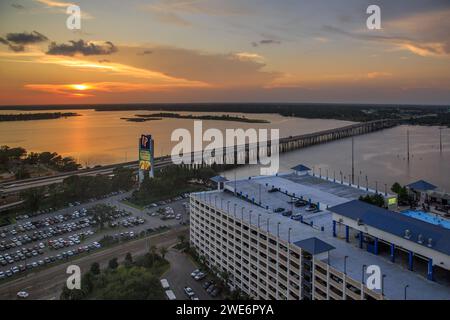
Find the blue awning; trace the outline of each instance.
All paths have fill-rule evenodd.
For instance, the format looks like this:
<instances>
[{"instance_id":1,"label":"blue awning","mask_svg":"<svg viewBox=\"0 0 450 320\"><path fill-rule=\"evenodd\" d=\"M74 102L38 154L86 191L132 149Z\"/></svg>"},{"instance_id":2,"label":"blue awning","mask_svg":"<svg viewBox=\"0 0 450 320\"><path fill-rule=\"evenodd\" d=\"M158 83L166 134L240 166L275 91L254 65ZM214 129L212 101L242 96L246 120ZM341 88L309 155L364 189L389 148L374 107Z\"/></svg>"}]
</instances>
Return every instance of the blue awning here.
<instances>
[{"instance_id":1,"label":"blue awning","mask_svg":"<svg viewBox=\"0 0 450 320\"><path fill-rule=\"evenodd\" d=\"M295 242L293 244L313 255L315 255L329 251L335 249L333 246L315 237L314 237L306 239Z\"/></svg>"},{"instance_id":2,"label":"blue awning","mask_svg":"<svg viewBox=\"0 0 450 320\"><path fill-rule=\"evenodd\" d=\"M220 176L215 176L209 179L212 181L218 183L222 182L226 182L229 180L224 177Z\"/></svg>"},{"instance_id":3,"label":"blue awning","mask_svg":"<svg viewBox=\"0 0 450 320\"><path fill-rule=\"evenodd\" d=\"M291 168L292 170L300 172L305 171L310 171L311 169L306 166L302 164L300 164Z\"/></svg>"},{"instance_id":4,"label":"blue awning","mask_svg":"<svg viewBox=\"0 0 450 320\"><path fill-rule=\"evenodd\" d=\"M413 183L407 185L406 187L419 191L424 191L433 190L437 188L437 187L432 184L428 182L423 180L420 180Z\"/></svg>"}]
</instances>

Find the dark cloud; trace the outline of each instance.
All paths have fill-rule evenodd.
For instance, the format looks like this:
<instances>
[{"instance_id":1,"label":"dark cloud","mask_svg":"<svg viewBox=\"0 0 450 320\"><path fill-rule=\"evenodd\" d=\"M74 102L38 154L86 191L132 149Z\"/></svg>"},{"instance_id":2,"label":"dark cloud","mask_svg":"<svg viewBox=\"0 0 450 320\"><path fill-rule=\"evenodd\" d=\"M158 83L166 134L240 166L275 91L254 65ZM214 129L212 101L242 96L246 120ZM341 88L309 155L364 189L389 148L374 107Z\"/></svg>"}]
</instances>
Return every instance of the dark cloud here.
<instances>
[{"instance_id":1,"label":"dark cloud","mask_svg":"<svg viewBox=\"0 0 450 320\"><path fill-rule=\"evenodd\" d=\"M281 41L277 40L269 39L264 39L257 42L252 42L252 46L254 47L258 47L260 45L264 45L277 44L281 44Z\"/></svg>"},{"instance_id":2,"label":"dark cloud","mask_svg":"<svg viewBox=\"0 0 450 320\"><path fill-rule=\"evenodd\" d=\"M25 32L19 33L9 33L5 36L8 41L18 45L25 45L37 43L47 41L48 39L46 36L36 31L34 31L30 33Z\"/></svg>"},{"instance_id":3,"label":"dark cloud","mask_svg":"<svg viewBox=\"0 0 450 320\"><path fill-rule=\"evenodd\" d=\"M54 42L50 44L48 49L47 54L52 55L59 55L72 56L76 54L80 54L85 56L96 55L108 55L113 53L117 51L116 46L112 42L108 41L103 45L99 45L92 42L85 41L80 39L81 40L75 41L71 40L69 44L58 44Z\"/></svg>"},{"instance_id":4,"label":"dark cloud","mask_svg":"<svg viewBox=\"0 0 450 320\"><path fill-rule=\"evenodd\" d=\"M12 7L20 10L25 8L24 7L23 5L12 3L14 4L11 4Z\"/></svg>"},{"instance_id":5,"label":"dark cloud","mask_svg":"<svg viewBox=\"0 0 450 320\"><path fill-rule=\"evenodd\" d=\"M8 46L12 51L17 52L21 52L25 50L25 46L31 44L47 41L49 39L42 34L36 31L29 33L25 32L21 33L8 33L5 38L0 38L0 43Z\"/></svg>"}]
</instances>

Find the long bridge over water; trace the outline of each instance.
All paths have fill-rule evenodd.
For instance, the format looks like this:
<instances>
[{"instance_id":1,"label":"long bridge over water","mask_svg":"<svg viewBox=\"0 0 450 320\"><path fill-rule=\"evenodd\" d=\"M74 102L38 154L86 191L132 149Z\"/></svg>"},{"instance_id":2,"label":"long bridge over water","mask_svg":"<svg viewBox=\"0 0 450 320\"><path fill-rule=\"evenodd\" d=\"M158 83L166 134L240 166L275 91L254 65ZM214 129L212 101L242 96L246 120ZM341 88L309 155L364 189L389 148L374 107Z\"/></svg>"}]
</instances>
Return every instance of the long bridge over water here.
<instances>
[{"instance_id":1,"label":"long bridge over water","mask_svg":"<svg viewBox=\"0 0 450 320\"><path fill-rule=\"evenodd\" d=\"M286 137L281 138L277 141L272 140L255 143L247 143L244 145L235 145L231 147L224 147L223 150L215 150L211 152L211 156L207 157L204 154L206 150L191 153L183 156L183 164L194 166L198 166L211 165L212 163L227 164L249 164L258 162L261 156L265 156L269 157L274 152L282 153L332 141L346 138L365 134L396 126L398 122L396 120L386 119L367 122L358 123L342 127L325 130L313 133Z\"/></svg>"},{"instance_id":2,"label":"long bridge over water","mask_svg":"<svg viewBox=\"0 0 450 320\"><path fill-rule=\"evenodd\" d=\"M273 152L277 151L281 153L292 151L310 146L350 137L369 133L393 127L399 123L395 120L386 119L374 121L358 123L338 128L331 129L308 134L280 138L277 144L272 141L268 141L265 147L258 144L249 144L234 146L231 153L224 149L221 155L214 155L205 161L199 156L204 152L193 153L189 154L183 158L192 160L184 163L192 163L191 166L200 166L209 165L218 160L218 156L222 157L222 163L229 163L230 159L226 158L231 156L235 160L241 160L245 165L252 157L258 159L261 153L268 156ZM93 168L74 171L46 177L32 178L0 184L0 189L2 194L18 192L30 188L43 186L62 182L66 178L73 175L84 175L111 174L116 167L126 167L134 169L138 168L138 161L130 161L132 162L121 163ZM154 163L155 168L159 168L173 164L170 156L156 157ZM199 157L202 161L198 162Z\"/></svg>"}]
</instances>

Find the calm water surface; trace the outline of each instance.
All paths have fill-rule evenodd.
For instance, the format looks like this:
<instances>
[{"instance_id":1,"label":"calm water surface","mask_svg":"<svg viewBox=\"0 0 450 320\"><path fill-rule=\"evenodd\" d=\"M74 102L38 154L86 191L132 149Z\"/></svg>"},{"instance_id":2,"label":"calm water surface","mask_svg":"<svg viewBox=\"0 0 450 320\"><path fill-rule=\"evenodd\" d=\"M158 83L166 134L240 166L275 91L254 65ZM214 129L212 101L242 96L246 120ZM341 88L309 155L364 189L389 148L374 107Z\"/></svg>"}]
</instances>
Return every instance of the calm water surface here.
<instances>
[{"instance_id":1,"label":"calm water surface","mask_svg":"<svg viewBox=\"0 0 450 320\"><path fill-rule=\"evenodd\" d=\"M172 148L177 142L171 143L170 138L173 131L178 128L185 128L193 132L193 119L174 119L166 118L161 120L144 122L128 122L119 118L133 117L137 114L149 114L155 112L141 111L97 112L93 110L66 110L81 114L81 116L58 119L46 120L6 122L0 122L0 145L21 146L30 151L54 151L64 155L72 156L83 165L109 164L127 161L137 160L138 154L137 149L138 139L142 133L152 134L155 141L155 156L170 154ZM286 136L309 133L344 126L352 122L329 120L314 120L285 117L271 114L246 115L247 118L269 120L270 124L264 124L224 121L203 121L203 130L210 128L216 128L223 131L228 128L280 128L280 136ZM15 113L23 113L22 111L0 110L2 114ZM182 114L192 114L189 112L176 112ZM199 115L208 113L194 113ZM229 114L243 116L243 114L233 114ZM33 111L37 112L48 112L46 111Z\"/></svg>"},{"instance_id":2,"label":"calm water surface","mask_svg":"<svg viewBox=\"0 0 450 320\"><path fill-rule=\"evenodd\" d=\"M426 180L450 192L450 129L442 130L443 152L440 154L439 143L439 127L411 126L399 126L394 128L355 137L354 142L355 184L360 175L360 183L365 186L366 174L370 185L374 189L377 181L379 190L384 191L385 183L389 188L395 182L406 184L421 179ZM340 178L340 174L342 170L344 181L348 182L351 175L351 138L349 138L294 151L280 155L280 171L287 171L292 167L300 163L306 164L318 174L321 168L322 176L328 172L329 177L333 177L335 171L336 178ZM236 169L236 175L240 177L259 174L259 167L254 166ZM407 152L406 133L409 128L410 135L410 162L407 161ZM229 179L234 179L234 171L225 173Z\"/></svg>"}]
</instances>

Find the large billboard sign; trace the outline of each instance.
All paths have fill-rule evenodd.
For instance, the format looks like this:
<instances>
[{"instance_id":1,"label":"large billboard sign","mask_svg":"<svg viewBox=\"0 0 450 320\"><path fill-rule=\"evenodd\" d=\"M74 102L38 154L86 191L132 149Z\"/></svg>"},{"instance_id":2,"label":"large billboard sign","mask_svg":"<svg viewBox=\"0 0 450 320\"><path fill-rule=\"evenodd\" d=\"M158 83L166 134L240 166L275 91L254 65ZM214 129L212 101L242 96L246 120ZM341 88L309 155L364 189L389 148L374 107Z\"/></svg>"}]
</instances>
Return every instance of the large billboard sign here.
<instances>
[{"instance_id":1,"label":"large billboard sign","mask_svg":"<svg viewBox=\"0 0 450 320\"><path fill-rule=\"evenodd\" d=\"M148 173L151 178L153 175L153 155L154 153L152 136L142 134L139 140L139 164L140 176L143 179L144 174Z\"/></svg>"}]
</instances>

